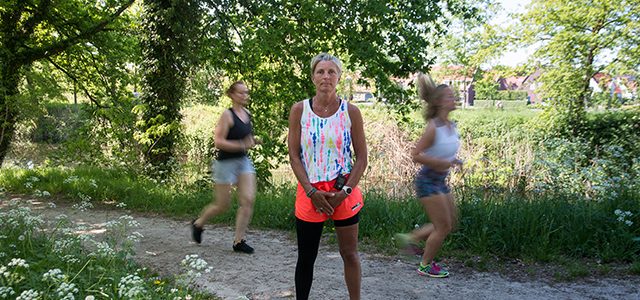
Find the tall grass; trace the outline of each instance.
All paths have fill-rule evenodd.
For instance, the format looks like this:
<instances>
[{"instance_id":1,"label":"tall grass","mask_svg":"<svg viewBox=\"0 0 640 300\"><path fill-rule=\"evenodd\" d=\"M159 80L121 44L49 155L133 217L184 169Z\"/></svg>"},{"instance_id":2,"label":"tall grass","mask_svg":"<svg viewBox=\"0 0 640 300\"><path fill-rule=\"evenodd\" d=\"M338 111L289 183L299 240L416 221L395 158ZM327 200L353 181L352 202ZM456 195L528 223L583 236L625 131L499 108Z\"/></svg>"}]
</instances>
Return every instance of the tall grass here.
<instances>
[{"instance_id":1,"label":"tall grass","mask_svg":"<svg viewBox=\"0 0 640 300\"><path fill-rule=\"evenodd\" d=\"M640 243L633 239L640 236L640 194L634 190L620 190L616 196L598 201L587 200L571 195L559 193L522 194L503 192L488 192L484 189L458 188L454 191L460 210L460 227L445 244L445 251L460 250L477 254L490 254L506 257L528 258L539 261L548 261L560 256L596 258L605 261L633 261L639 259ZM115 205L124 202L128 208L144 213L152 212L187 220L197 215L202 208L212 200L213 194L209 188L176 189L168 185L159 185L150 180L114 170L91 168L63 169L58 168L39 168L34 170L6 169L0 173L0 185L9 191L43 197L42 190L54 196L63 196L77 202L89 201L103 205ZM370 192L365 195L365 207L361 213L360 234L363 240L380 250L388 252L396 251L392 236L397 232L405 232L428 221L419 203L411 197L390 200L386 193ZM294 229L293 203L295 186L281 186L258 192L251 228ZM235 207L212 222L234 225ZM621 220L619 212L629 212Z\"/></svg>"}]
</instances>

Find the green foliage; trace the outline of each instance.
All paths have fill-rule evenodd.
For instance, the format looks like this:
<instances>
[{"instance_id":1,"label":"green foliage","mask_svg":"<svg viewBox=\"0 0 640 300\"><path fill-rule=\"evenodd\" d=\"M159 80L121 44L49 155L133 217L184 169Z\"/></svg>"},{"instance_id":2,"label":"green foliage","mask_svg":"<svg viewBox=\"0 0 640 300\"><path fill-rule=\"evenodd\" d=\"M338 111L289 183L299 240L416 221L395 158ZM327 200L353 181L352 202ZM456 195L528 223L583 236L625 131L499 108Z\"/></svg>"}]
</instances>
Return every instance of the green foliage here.
<instances>
[{"instance_id":1,"label":"green foliage","mask_svg":"<svg viewBox=\"0 0 640 300\"><path fill-rule=\"evenodd\" d=\"M158 173L153 174L165 176L172 170L172 163L175 159L175 145L180 135L180 123L181 119L180 110L185 92L186 79L199 57L195 53L198 48L200 32L200 22L203 12L200 1L192 0L146 0L144 6L143 37L142 41L144 58L142 65L144 75L141 104L137 109L141 116L141 120L136 124L140 131L136 136L139 143L145 147L143 153L147 163L151 164Z\"/></svg>"},{"instance_id":2,"label":"green foliage","mask_svg":"<svg viewBox=\"0 0 640 300\"><path fill-rule=\"evenodd\" d=\"M528 106L526 101L518 100L514 100L510 101L508 100L506 101L502 101L502 108L507 109L524 109ZM496 107L496 103L502 100L474 100L474 107L479 108L499 109Z\"/></svg>"},{"instance_id":3,"label":"green foliage","mask_svg":"<svg viewBox=\"0 0 640 300\"><path fill-rule=\"evenodd\" d=\"M423 50L446 31L442 24L450 13L468 17L475 13L464 1L449 1L444 5L424 0L380 1L335 1L323 2L302 0L296 1L230 1L221 6L216 1L206 1L211 12L205 18L207 32L204 43L208 45L204 58L213 65L226 71L229 78L244 79L252 92L252 101L249 108L253 112L255 132L266 141L256 152L256 166L261 174L270 170L284 161L287 155L283 134L286 129L289 110L292 104L313 94L313 86L309 78L309 63L312 57L323 51L331 52L342 59L346 70L359 71L364 79L372 79L377 89L387 102L397 104L396 109L407 112L415 106L408 95L410 91L404 91L390 77L402 78L415 71L426 70L433 60Z\"/></svg>"},{"instance_id":4,"label":"green foliage","mask_svg":"<svg viewBox=\"0 0 640 300\"><path fill-rule=\"evenodd\" d=\"M474 85L474 89L476 93L475 98L479 100L486 100L491 99L489 100L499 99L497 95L498 95L498 91L499 85L491 76L484 76L483 78L477 81Z\"/></svg>"},{"instance_id":5,"label":"green foliage","mask_svg":"<svg viewBox=\"0 0 640 300\"><path fill-rule=\"evenodd\" d=\"M517 101L522 101L526 100L528 95L527 91L513 90L502 90L497 93L498 100Z\"/></svg>"},{"instance_id":6,"label":"green foliage","mask_svg":"<svg viewBox=\"0 0 640 300\"><path fill-rule=\"evenodd\" d=\"M638 139L640 138L637 133L640 116L640 110L636 108L629 108L616 111L594 112L586 114L584 120L581 124L582 130L577 133L571 130L573 127L569 122L573 121L564 115L551 110L546 111L532 124L540 134L539 136L552 137L563 137L569 139L577 139L582 140L588 143L588 149L585 149L585 153L590 153L595 156L603 147L612 146L621 146L623 153L634 155L638 155ZM634 156L626 156L631 159Z\"/></svg>"},{"instance_id":7,"label":"green foliage","mask_svg":"<svg viewBox=\"0 0 640 300\"><path fill-rule=\"evenodd\" d=\"M489 0L483 0L479 1L474 1L468 4L475 14L472 18L454 15L448 25L448 31L446 35L439 40L438 46L435 50L438 54L438 60L446 66L462 67L458 69L449 69L452 74L463 77L471 77L473 82L479 78L482 72L479 66L501 55L507 46L505 33L496 26L489 24L488 20L492 19L501 8L499 3ZM465 86L459 87L455 90L467 90L466 82ZM442 70L433 70L432 75L438 76L437 72L442 72ZM483 99L496 99L494 98L480 98Z\"/></svg>"},{"instance_id":8,"label":"green foliage","mask_svg":"<svg viewBox=\"0 0 640 300\"><path fill-rule=\"evenodd\" d=\"M630 69L636 69L640 60L640 56L637 50L639 41L637 37L640 26L640 6L636 0L625 0L621 1L605 0L596 2L585 0L577 1L554 0L550 1L533 1L526 12L521 16L522 26L520 31L525 42L530 44L539 43L540 45L535 55L539 62L543 64L544 71L539 79L542 84L539 92L545 99L554 103L559 111L567 115L569 125L579 130L584 118L584 107L590 93L589 80L598 72L610 66L626 65Z\"/></svg>"},{"instance_id":9,"label":"green foliage","mask_svg":"<svg viewBox=\"0 0 640 300\"><path fill-rule=\"evenodd\" d=\"M132 5L133 0L110 1L102 5L85 5L83 1L18 1L10 0L1 2L0 11L1 20L0 25L0 107L4 112L0 121L0 128L3 133L0 137L0 163L3 161L14 135L16 123L20 121L25 105L21 103L26 99L33 101L34 97L19 97L20 91L20 84L29 68L33 63L46 60L62 71L63 67L55 63L53 58L67 51L73 47L86 50L90 53L95 52L95 46L89 41L97 41L96 37L105 32L107 25L118 26L116 19L128 8ZM27 82L28 86L35 82ZM68 73L69 78L74 76Z\"/></svg>"},{"instance_id":10,"label":"green foliage","mask_svg":"<svg viewBox=\"0 0 640 300\"><path fill-rule=\"evenodd\" d=\"M59 103L51 103L44 105L45 111L35 121L35 123L29 134L32 142L41 143L57 144L67 140L69 136L73 134L81 127L81 123L84 120L74 111L78 111L78 107Z\"/></svg>"}]
</instances>

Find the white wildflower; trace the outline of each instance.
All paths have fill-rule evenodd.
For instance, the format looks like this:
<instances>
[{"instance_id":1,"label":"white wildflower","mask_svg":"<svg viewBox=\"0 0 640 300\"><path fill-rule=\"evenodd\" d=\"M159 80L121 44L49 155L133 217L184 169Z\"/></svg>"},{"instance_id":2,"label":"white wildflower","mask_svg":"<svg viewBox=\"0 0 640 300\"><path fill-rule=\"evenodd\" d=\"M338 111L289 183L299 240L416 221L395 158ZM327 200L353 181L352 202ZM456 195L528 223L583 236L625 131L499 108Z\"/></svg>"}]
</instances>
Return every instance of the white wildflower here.
<instances>
[{"instance_id":1,"label":"white wildflower","mask_svg":"<svg viewBox=\"0 0 640 300\"><path fill-rule=\"evenodd\" d=\"M80 259L74 256L69 254L62 257L62 260L67 263L70 264L76 264L80 262Z\"/></svg>"},{"instance_id":2,"label":"white wildflower","mask_svg":"<svg viewBox=\"0 0 640 300\"><path fill-rule=\"evenodd\" d=\"M42 280L45 281L51 281L55 282L62 281L67 277L63 274L61 270L56 268L57 269L51 269L44 273L43 276Z\"/></svg>"},{"instance_id":3,"label":"white wildflower","mask_svg":"<svg viewBox=\"0 0 640 300\"><path fill-rule=\"evenodd\" d=\"M94 253L95 254L101 257L108 257L116 255L116 251L112 249L108 243L103 241L101 242L95 242L97 249Z\"/></svg>"},{"instance_id":4,"label":"white wildflower","mask_svg":"<svg viewBox=\"0 0 640 300\"><path fill-rule=\"evenodd\" d=\"M29 267L29 264L26 263L26 260L19 258L14 258L9 262L8 266L22 267L27 268Z\"/></svg>"},{"instance_id":5,"label":"white wildflower","mask_svg":"<svg viewBox=\"0 0 640 300\"><path fill-rule=\"evenodd\" d=\"M130 241L133 242L137 242L144 237L141 233L137 232L133 232L126 238Z\"/></svg>"},{"instance_id":6,"label":"white wildflower","mask_svg":"<svg viewBox=\"0 0 640 300\"><path fill-rule=\"evenodd\" d=\"M30 290L24 291L15 299L18 300L34 300L39 298L40 297L40 293L38 291L31 289Z\"/></svg>"},{"instance_id":7,"label":"white wildflower","mask_svg":"<svg viewBox=\"0 0 640 300\"><path fill-rule=\"evenodd\" d=\"M73 300L74 298L74 294L78 293L78 287L77 289L74 283L70 283L62 282L58 288L56 289L56 293L61 299L68 300Z\"/></svg>"},{"instance_id":8,"label":"white wildflower","mask_svg":"<svg viewBox=\"0 0 640 300\"><path fill-rule=\"evenodd\" d=\"M144 283L143 279L136 275L129 275L122 278L118 284L118 293L119 297L130 298L141 297L145 295Z\"/></svg>"},{"instance_id":9,"label":"white wildflower","mask_svg":"<svg viewBox=\"0 0 640 300\"><path fill-rule=\"evenodd\" d=\"M0 298L5 299L10 297L11 296L15 295L15 291L10 287L8 287L0 286Z\"/></svg>"}]
</instances>

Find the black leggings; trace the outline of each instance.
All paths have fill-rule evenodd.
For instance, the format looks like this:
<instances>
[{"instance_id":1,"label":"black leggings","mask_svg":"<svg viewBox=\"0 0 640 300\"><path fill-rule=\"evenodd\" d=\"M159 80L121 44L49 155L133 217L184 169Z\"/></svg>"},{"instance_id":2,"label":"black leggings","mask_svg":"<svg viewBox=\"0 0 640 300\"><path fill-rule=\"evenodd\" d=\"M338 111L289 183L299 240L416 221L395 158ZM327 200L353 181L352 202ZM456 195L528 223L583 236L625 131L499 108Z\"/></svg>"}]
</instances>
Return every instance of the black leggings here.
<instances>
[{"instance_id":1,"label":"black leggings","mask_svg":"<svg viewBox=\"0 0 640 300\"><path fill-rule=\"evenodd\" d=\"M295 274L296 299L303 300L308 299L313 279L313 272L315 261L317 257L324 222L307 222L296 218L296 226L298 249L298 256ZM339 227L349 226L358 223L359 219L359 213L348 219L334 221L334 226Z\"/></svg>"}]
</instances>

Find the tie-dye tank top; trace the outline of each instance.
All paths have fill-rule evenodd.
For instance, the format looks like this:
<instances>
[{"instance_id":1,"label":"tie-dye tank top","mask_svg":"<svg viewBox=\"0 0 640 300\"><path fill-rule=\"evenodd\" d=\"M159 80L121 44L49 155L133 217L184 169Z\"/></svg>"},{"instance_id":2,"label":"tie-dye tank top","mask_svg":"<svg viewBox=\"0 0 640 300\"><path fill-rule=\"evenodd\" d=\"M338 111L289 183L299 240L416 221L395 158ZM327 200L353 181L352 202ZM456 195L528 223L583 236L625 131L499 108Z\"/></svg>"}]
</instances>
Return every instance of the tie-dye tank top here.
<instances>
[{"instance_id":1,"label":"tie-dye tank top","mask_svg":"<svg viewBox=\"0 0 640 300\"><path fill-rule=\"evenodd\" d=\"M303 101L303 112L301 118L301 151L300 156L304 167L311 183L334 180L340 174L346 174L350 173L352 168L351 154L351 121L348 112L348 103L341 100L339 108L335 114L326 118L320 117L314 113L310 105L309 99Z\"/></svg>"}]
</instances>

